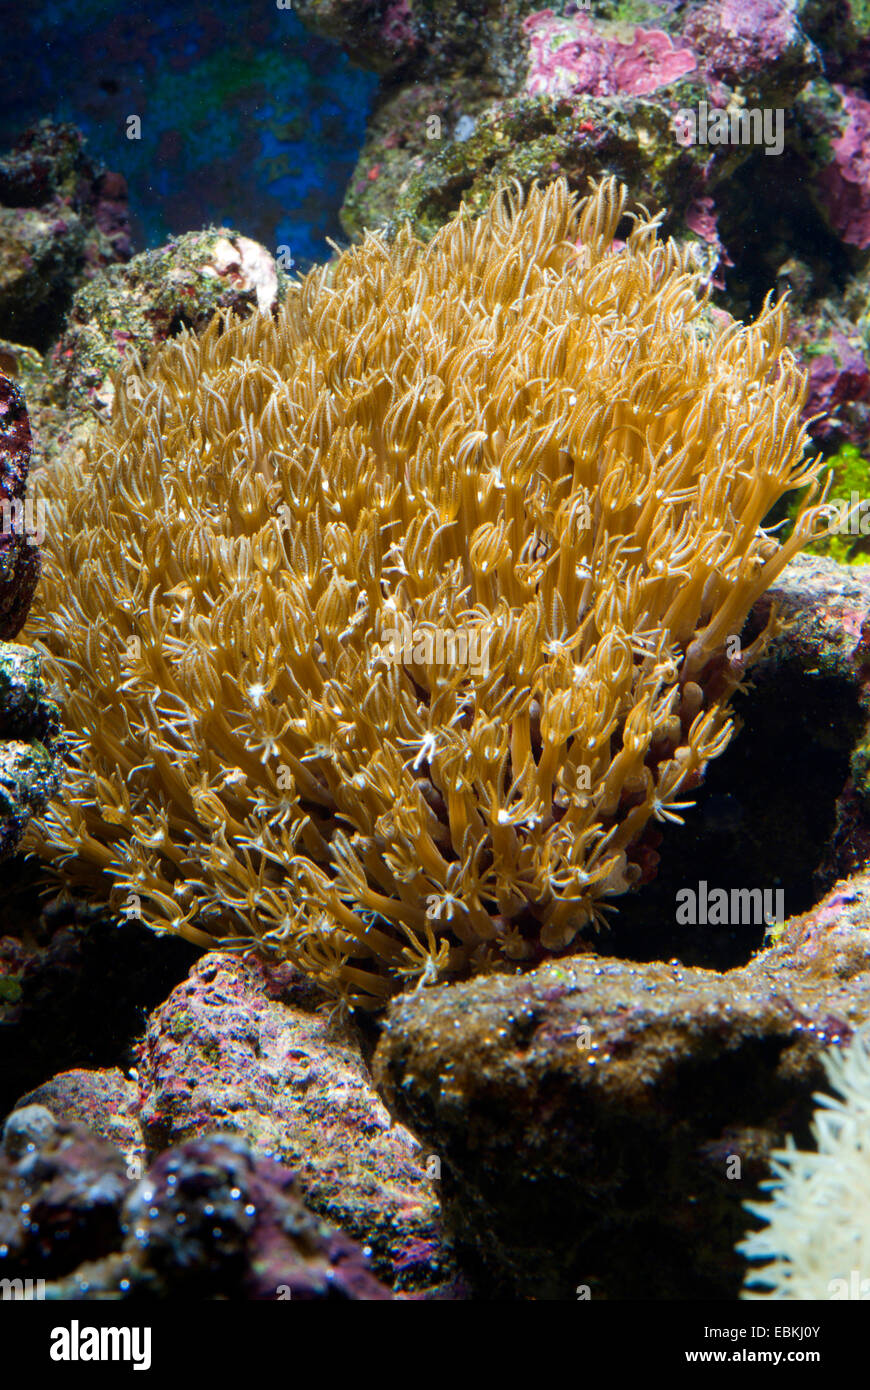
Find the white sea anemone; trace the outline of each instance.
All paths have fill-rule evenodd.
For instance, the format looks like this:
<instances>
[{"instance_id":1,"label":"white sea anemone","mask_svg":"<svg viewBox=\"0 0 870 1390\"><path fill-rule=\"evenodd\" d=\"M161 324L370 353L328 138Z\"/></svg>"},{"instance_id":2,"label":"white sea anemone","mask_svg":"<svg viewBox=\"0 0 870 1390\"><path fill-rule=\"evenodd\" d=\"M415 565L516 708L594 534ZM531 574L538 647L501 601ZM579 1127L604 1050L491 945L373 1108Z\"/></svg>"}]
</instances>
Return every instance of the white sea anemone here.
<instances>
[{"instance_id":1,"label":"white sea anemone","mask_svg":"<svg viewBox=\"0 0 870 1390\"><path fill-rule=\"evenodd\" d=\"M799 1151L790 1137L785 1148L772 1154L772 1178L762 1185L773 1194L771 1201L745 1204L748 1210L768 1223L764 1229L753 1233L737 1247L751 1261L769 1261L748 1273L743 1299L835 1300L856 1299L870 1302L870 1024L857 1031L848 1049L831 1049L824 1060L830 1083L837 1096L817 1094L821 1108L815 1112L812 1128L818 1151Z\"/></svg>"}]
</instances>

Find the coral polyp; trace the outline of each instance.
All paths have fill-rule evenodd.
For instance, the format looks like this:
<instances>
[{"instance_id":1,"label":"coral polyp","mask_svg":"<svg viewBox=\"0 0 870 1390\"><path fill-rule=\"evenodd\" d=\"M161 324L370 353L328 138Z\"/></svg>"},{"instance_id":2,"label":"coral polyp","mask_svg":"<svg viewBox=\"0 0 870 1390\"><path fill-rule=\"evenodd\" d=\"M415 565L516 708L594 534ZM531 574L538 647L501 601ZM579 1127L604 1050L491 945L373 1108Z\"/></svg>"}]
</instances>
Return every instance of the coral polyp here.
<instances>
[{"instance_id":1,"label":"coral polyp","mask_svg":"<svg viewBox=\"0 0 870 1390\"><path fill-rule=\"evenodd\" d=\"M55 475L40 597L29 629L64 697L74 751L68 784L30 840L73 883L156 926L204 943L249 943L291 959L349 1006L379 1007L397 987L565 952L643 872L643 834L651 820L679 820L708 761L722 752L733 732L727 702L771 630L741 652L738 635L750 607L823 524L821 507L806 503L783 545L762 524L783 493L815 483L800 417L806 384L785 347L785 306L769 304L751 326L709 320L703 272L691 249L658 239L658 219L637 213L621 242L627 192L609 179L579 202L561 181L527 195L502 191L479 219L464 210L425 246L406 228L390 243L374 233L293 288L276 316L214 320L202 336L181 335L118 385L111 422L98 433L86 469L70 464Z\"/></svg>"},{"instance_id":2,"label":"coral polyp","mask_svg":"<svg viewBox=\"0 0 870 1390\"><path fill-rule=\"evenodd\" d=\"M812 1129L817 1151L802 1151L789 1136L785 1147L774 1151L771 1160L772 1177L762 1184L770 1200L745 1204L748 1211L767 1224L753 1232L736 1248L751 1262L742 1297L751 1300L867 1300L870 1295L867 1252L870 1245L870 1161L870 1027L866 1024L855 1032L847 1048L830 1048L823 1057L829 1088L837 1094L816 1094L820 1106L814 1113Z\"/></svg>"}]
</instances>

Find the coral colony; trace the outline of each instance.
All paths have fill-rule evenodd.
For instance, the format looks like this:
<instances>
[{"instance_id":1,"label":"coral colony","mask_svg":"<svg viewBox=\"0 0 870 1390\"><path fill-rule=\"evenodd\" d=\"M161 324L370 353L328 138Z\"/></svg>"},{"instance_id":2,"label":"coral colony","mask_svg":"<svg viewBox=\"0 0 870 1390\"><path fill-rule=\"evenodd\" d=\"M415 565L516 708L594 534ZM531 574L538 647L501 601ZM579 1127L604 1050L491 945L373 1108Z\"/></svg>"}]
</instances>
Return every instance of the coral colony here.
<instances>
[{"instance_id":1,"label":"coral colony","mask_svg":"<svg viewBox=\"0 0 870 1390\"><path fill-rule=\"evenodd\" d=\"M870 1300L870 0L523 0L473 6L417 0L285 0L235 5L19 5L0 128L0 1301L45 1302L53 1361L152 1363L150 1328L57 1314L58 1302L182 1303L515 1300L687 1302L686 1361L828 1361L817 1303Z\"/></svg>"},{"instance_id":2,"label":"coral colony","mask_svg":"<svg viewBox=\"0 0 870 1390\"><path fill-rule=\"evenodd\" d=\"M816 1152L801 1152L792 1141L772 1155L772 1178L763 1186L771 1193L769 1202L746 1203L749 1211L766 1223L739 1247L752 1264L743 1296L749 1299L867 1301L870 1297L870 1280L867 1276L870 1190L870 1027L858 1029L847 1049L830 1048L825 1058L828 1083L837 1095L821 1094L812 1127Z\"/></svg>"},{"instance_id":3,"label":"coral colony","mask_svg":"<svg viewBox=\"0 0 870 1390\"><path fill-rule=\"evenodd\" d=\"M824 523L800 419L806 383L785 346L785 306L767 304L756 323L697 329L706 297L695 251L657 239L658 218L625 215L627 191L609 179L578 203L564 183L497 197L478 219L463 211L425 246L406 227L391 243L373 234L294 286L281 310L172 339L119 390L84 471L68 462L54 476L42 584L30 629L64 698L73 747L68 785L29 840L67 879L151 925L205 945L237 943L291 959L346 1005L378 1008L398 987L563 953L603 920L608 900L644 879L644 832L651 822L678 821L704 771L732 737L728 700L766 644L775 619L746 651L735 641L750 607ZM809 486L809 497L783 545L761 523L783 493Z\"/></svg>"}]
</instances>

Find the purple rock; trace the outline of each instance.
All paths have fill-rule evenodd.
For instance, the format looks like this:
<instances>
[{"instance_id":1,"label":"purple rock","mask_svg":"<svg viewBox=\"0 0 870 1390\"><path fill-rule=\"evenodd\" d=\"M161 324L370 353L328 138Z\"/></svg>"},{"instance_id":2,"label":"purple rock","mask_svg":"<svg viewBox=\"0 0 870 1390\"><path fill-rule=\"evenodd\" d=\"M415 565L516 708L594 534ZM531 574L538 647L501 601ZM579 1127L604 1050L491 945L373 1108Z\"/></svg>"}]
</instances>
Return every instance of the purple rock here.
<instances>
[{"instance_id":1,"label":"purple rock","mask_svg":"<svg viewBox=\"0 0 870 1390\"><path fill-rule=\"evenodd\" d=\"M845 242L863 249L870 245L870 102L855 92L843 87L835 87L842 100L847 122L842 134L831 143L835 158L818 174L818 186L832 226Z\"/></svg>"},{"instance_id":2,"label":"purple rock","mask_svg":"<svg viewBox=\"0 0 870 1390\"><path fill-rule=\"evenodd\" d=\"M770 75L775 68L800 66L813 67L816 60L815 50L798 24L794 0L715 0L694 10L686 24L684 37L698 53L700 66L711 83L723 82L732 88L743 84L756 75Z\"/></svg>"},{"instance_id":3,"label":"purple rock","mask_svg":"<svg viewBox=\"0 0 870 1390\"><path fill-rule=\"evenodd\" d=\"M523 28L530 39L530 67L527 79L527 89L531 95L553 95L563 93L586 93L599 96L617 95L645 95L693 71L697 65L696 55L689 48L676 46L667 34L659 30L636 28L633 39L626 42L597 28L585 15L577 14L563 18L544 8L523 20Z\"/></svg>"},{"instance_id":4,"label":"purple rock","mask_svg":"<svg viewBox=\"0 0 870 1390\"><path fill-rule=\"evenodd\" d=\"M35 542L37 530L27 525L30 513L25 507L25 490L32 444L30 426L23 396L13 380L0 375L0 640L12 640L24 625L39 575L39 553ZM38 520L38 510L34 509L34 515Z\"/></svg>"}]
</instances>

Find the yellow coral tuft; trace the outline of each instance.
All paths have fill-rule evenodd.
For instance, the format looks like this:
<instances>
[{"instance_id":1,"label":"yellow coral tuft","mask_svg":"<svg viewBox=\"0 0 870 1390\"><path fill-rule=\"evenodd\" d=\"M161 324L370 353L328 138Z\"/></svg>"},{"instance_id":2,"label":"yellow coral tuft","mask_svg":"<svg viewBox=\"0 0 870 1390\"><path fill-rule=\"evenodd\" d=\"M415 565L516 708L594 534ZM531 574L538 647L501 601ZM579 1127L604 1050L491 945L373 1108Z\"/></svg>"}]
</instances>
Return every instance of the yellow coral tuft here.
<instances>
[{"instance_id":1,"label":"yellow coral tuft","mask_svg":"<svg viewBox=\"0 0 870 1390\"><path fill-rule=\"evenodd\" d=\"M578 205L561 181L527 196L500 194L477 220L464 210L426 246L405 229L390 245L374 234L295 287L277 316L227 321L171 342L117 391L112 422L100 432L84 476L71 466L57 476L41 592L30 627L66 697L75 753L68 787L30 839L67 877L155 925L204 942L253 939L296 962L347 1004L377 1007L399 985L564 951L640 873L637 847L649 819L677 820L706 763L729 742L728 699L765 639L735 658L731 645L753 603L821 523L819 507L805 509L782 547L760 525L780 495L814 480L799 419L805 383L784 346L785 308L768 305L755 325L697 329L705 295L691 250L657 241L657 219L637 216L625 245L613 245L626 191L609 179Z\"/></svg>"}]
</instances>

